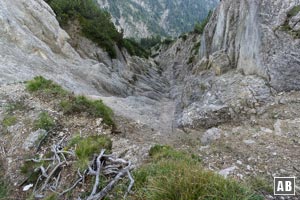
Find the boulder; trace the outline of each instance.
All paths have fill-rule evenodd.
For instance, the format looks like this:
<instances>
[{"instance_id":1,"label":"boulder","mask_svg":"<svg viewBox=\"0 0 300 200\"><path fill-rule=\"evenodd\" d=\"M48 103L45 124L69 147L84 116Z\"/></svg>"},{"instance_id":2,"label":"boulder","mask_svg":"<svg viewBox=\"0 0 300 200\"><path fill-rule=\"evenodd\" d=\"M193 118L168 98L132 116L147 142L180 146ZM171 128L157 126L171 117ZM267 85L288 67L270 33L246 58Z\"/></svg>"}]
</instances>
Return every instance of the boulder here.
<instances>
[{"instance_id":1,"label":"boulder","mask_svg":"<svg viewBox=\"0 0 300 200\"><path fill-rule=\"evenodd\" d=\"M44 137L47 133L47 131L43 129L38 129L37 131L33 132L31 132L27 138L25 140L23 144L23 149L28 150L33 147L36 146L40 139Z\"/></svg>"},{"instance_id":2,"label":"boulder","mask_svg":"<svg viewBox=\"0 0 300 200\"><path fill-rule=\"evenodd\" d=\"M229 57L226 53L226 52L222 50L220 51L214 52L213 54L209 56L209 68L213 68L212 69L215 73L215 74L219 76L220 75L225 73L231 69L231 63Z\"/></svg>"}]
</instances>

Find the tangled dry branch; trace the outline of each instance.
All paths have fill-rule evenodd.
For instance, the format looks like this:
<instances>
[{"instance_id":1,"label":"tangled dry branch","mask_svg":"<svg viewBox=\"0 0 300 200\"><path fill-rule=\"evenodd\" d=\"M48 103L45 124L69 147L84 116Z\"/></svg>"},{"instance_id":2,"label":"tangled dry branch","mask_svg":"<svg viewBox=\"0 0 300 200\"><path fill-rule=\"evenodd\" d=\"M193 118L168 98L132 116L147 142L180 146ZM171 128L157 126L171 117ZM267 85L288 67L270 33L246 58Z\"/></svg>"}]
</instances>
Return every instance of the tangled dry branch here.
<instances>
[{"instance_id":1,"label":"tangled dry branch","mask_svg":"<svg viewBox=\"0 0 300 200\"><path fill-rule=\"evenodd\" d=\"M63 170L73 163L76 158L75 152L71 150L61 150L63 149L61 145L64 139L64 137L59 143L52 146L51 151L53 155L51 158L39 159L30 159L26 161L35 162L37 166L34 171L39 173L39 175L33 189L33 194L35 198L44 198L44 194L49 190L59 196L62 196L76 188L80 183L83 187L86 176L93 176L95 177L91 193L85 200L101 200L109 194L119 182L122 178L127 177L130 182L128 187L125 193L124 198L130 193L134 183L134 180L131 174L131 170L134 168L131 162L120 158L116 158L112 155L106 155L104 149L92 159L86 170L82 171L77 168L77 175L78 177L69 188L62 190L63 173ZM109 178L106 186L99 188L100 180L103 175ZM44 166L46 162L48 166Z\"/></svg>"}]
</instances>

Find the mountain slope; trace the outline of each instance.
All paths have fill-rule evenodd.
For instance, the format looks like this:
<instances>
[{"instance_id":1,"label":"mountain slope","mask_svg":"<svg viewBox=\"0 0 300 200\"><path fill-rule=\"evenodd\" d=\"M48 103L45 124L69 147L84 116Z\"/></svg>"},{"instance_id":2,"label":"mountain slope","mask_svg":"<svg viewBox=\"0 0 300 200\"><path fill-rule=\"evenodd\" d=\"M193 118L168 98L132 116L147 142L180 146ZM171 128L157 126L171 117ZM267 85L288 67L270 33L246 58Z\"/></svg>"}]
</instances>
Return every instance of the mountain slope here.
<instances>
[{"instance_id":1,"label":"mountain slope","mask_svg":"<svg viewBox=\"0 0 300 200\"><path fill-rule=\"evenodd\" d=\"M113 0L98 0L99 5L103 8L107 9L113 16L114 22L117 26L123 29L126 37L137 37L141 38L156 34L165 35L177 36L181 33L189 31L193 28L195 23L203 20L207 16L208 12L216 6L219 0L153 0L149 1L143 0L121 0L117 1Z\"/></svg>"}]
</instances>

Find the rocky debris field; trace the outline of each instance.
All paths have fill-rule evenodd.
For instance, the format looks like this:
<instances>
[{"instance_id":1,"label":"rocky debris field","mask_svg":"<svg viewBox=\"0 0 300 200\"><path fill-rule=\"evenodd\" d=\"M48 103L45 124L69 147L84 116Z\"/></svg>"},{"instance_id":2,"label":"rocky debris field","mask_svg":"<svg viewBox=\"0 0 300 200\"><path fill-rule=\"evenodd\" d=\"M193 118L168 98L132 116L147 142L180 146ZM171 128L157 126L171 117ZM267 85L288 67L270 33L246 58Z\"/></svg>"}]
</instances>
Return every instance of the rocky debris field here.
<instances>
[{"instance_id":1,"label":"rocky debris field","mask_svg":"<svg viewBox=\"0 0 300 200\"><path fill-rule=\"evenodd\" d=\"M195 130L189 129L182 130L174 129L169 134L157 132L153 127L139 121L116 114L117 129L113 131L102 123L102 118L91 118L84 115L65 115L55 107L57 100L47 101L33 95L26 91L24 83L15 84L5 85L0 86L1 105L0 109L1 133L0 147L2 164L5 169L6 175L12 182L16 190L22 189L21 185L25 178L20 171L20 167L25 159L37 154L43 155L51 145L66 137L66 141L79 134L83 136L91 134L106 135L112 139L113 143L112 152L117 155L131 161L137 166L147 160L149 148L155 144L167 144L199 156L204 166L208 169L217 172L226 177L232 177L243 182L248 180L263 181L266 199L275 199L272 195L272 181L274 176L300 176L299 162L300 148L300 111L300 92L280 93L274 96L274 101L264 106L259 115L255 112L246 120L238 122L229 122L212 128ZM35 122L41 112L46 112L54 119L55 127L44 143L40 143L46 131L40 129L36 131L34 127ZM296 185L300 185L298 179ZM299 188L296 189L299 195Z\"/></svg>"}]
</instances>

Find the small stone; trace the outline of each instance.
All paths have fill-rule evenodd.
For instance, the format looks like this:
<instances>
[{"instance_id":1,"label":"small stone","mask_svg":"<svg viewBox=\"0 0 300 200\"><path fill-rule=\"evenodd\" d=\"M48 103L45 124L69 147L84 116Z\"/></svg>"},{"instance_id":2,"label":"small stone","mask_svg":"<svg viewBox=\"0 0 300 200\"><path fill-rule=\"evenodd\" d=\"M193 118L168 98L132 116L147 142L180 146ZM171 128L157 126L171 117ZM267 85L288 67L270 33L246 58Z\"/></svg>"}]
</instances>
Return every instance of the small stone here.
<instances>
[{"instance_id":1,"label":"small stone","mask_svg":"<svg viewBox=\"0 0 300 200\"><path fill-rule=\"evenodd\" d=\"M37 131L30 133L28 137L26 138L24 143L23 144L23 149L28 150L36 145L37 141L41 138L47 134L47 131L43 129L38 129Z\"/></svg>"},{"instance_id":2,"label":"small stone","mask_svg":"<svg viewBox=\"0 0 300 200\"><path fill-rule=\"evenodd\" d=\"M242 165L242 161L238 160L237 159L237 164Z\"/></svg>"},{"instance_id":3,"label":"small stone","mask_svg":"<svg viewBox=\"0 0 300 200\"><path fill-rule=\"evenodd\" d=\"M96 121L96 125L99 126L102 124L103 120L102 118L98 118Z\"/></svg>"},{"instance_id":4,"label":"small stone","mask_svg":"<svg viewBox=\"0 0 300 200\"><path fill-rule=\"evenodd\" d=\"M238 168L236 166L232 166L232 167L227 168L220 171L219 170L219 174L225 177L225 178L231 173Z\"/></svg>"},{"instance_id":5,"label":"small stone","mask_svg":"<svg viewBox=\"0 0 300 200\"><path fill-rule=\"evenodd\" d=\"M32 185L34 184L31 184L27 185L23 187L23 191L27 191L34 186Z\"/></svg>"},{"instance_id":6,"label":"small stone","mask_svg":"<svg viewBox=\"0 0 300 200\"><path fill-rule=\"evenodd\" d=\"M216 140L221 138L222 130L221 130L217 128L212 128L208 130L207 130L201 138L201 143L205 145L207 145Z\"/></svg>"},{"instance_id":7,"label":"small stone","mask_svg":"<svg viewBox=\"0 0 300 200\"><path fill-rule=\"evenodd\" d=\"M262 132L272 134L273 132L274 131L268 128L262 127L260 128Z\"/></svg>"},{"instance_id":8,"label":"small stone","mask_svg":"<svg viewBox=\"0 0 300 200\"><path fill-rule=\"evenodd\" d=\"M253 140L243 140L244 143L248 145L254 144L257 143Z\"/></svg>"},{"instance_id":9,"label":"small stone","mask_svg":"<svg viewBox=\"0 0 300 200\"><path fill-rule=\"evenodd\" d=\"M249 172L250 170L251 172L252 168L250 165L246 165L248 166L246 167Z\"/></svg>"}]
</instances>

